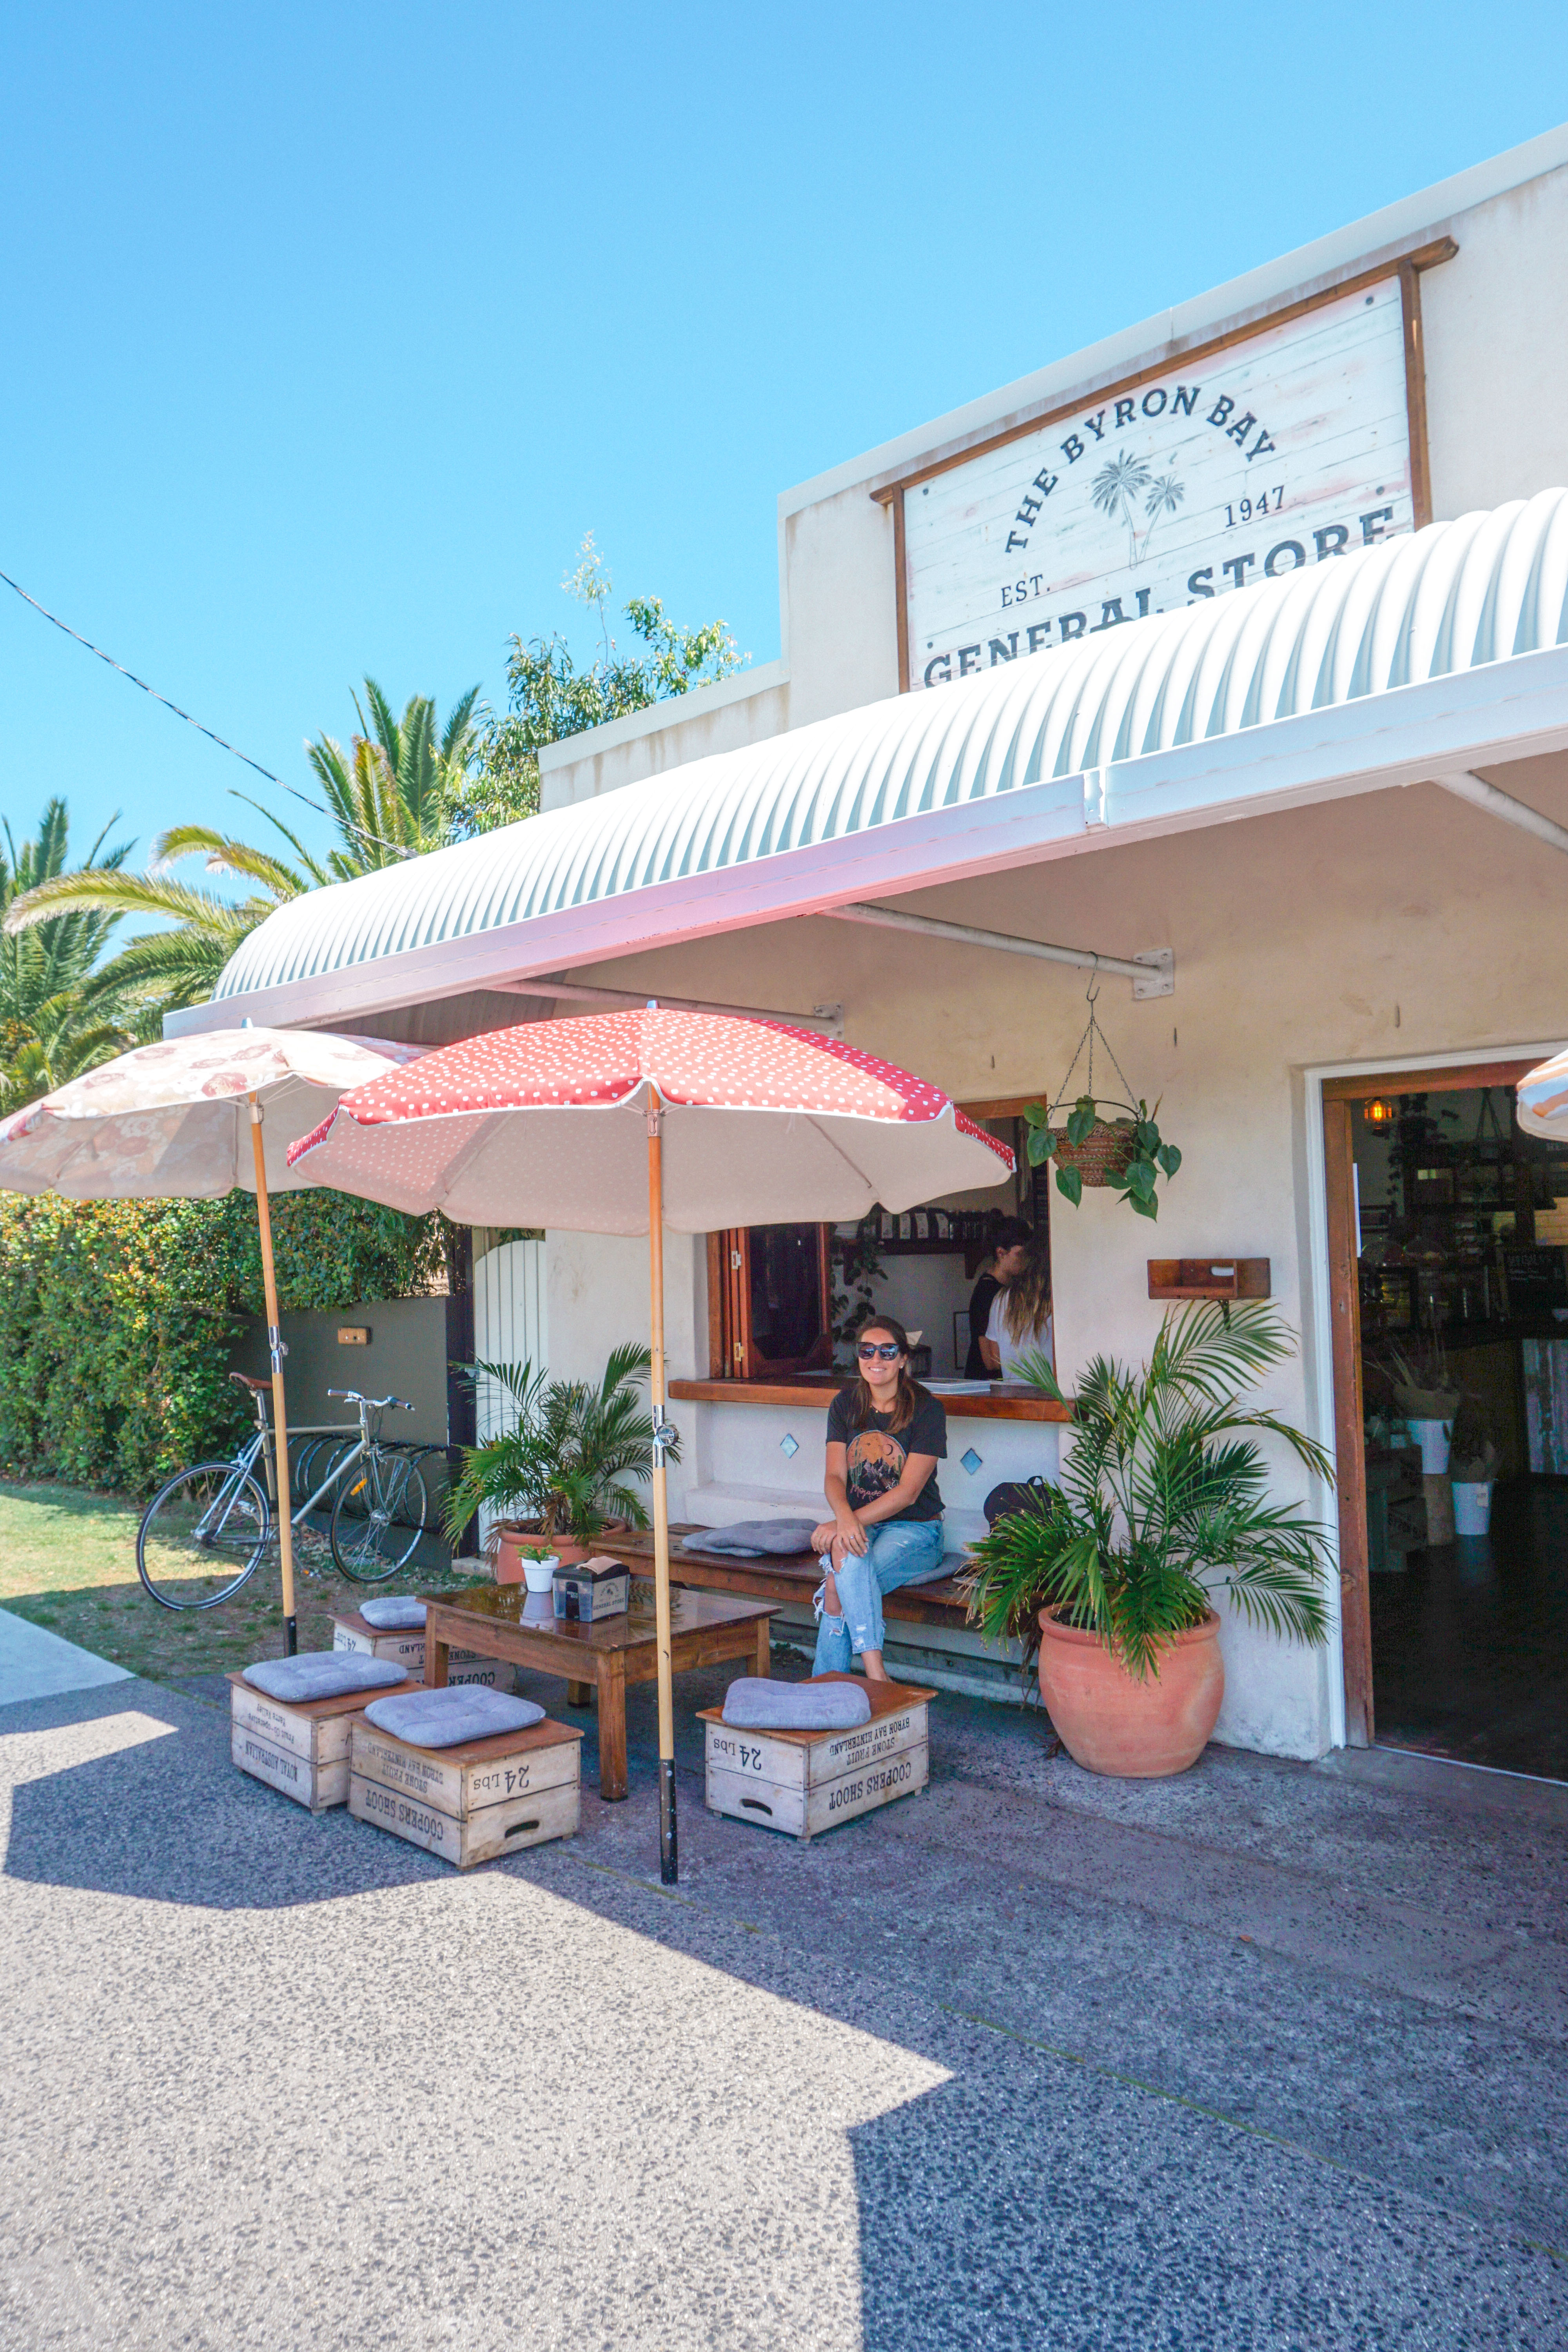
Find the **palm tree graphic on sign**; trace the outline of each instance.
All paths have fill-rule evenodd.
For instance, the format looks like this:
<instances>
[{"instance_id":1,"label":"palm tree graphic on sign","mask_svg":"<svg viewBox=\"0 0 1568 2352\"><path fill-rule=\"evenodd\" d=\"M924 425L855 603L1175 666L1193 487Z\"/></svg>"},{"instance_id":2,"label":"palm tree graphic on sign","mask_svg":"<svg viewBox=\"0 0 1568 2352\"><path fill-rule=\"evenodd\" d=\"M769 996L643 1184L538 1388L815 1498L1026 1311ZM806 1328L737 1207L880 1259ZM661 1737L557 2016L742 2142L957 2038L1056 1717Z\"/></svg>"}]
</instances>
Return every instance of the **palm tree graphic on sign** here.
<instances>
[{"instance_id":1,"label":"palm tree graphic on sign","mask_svg":"<svg viewBox=\"0 0 1568 2352\"><path fill-rule=\"evenodd\" d=\"M1144 510L1150 525L1145 534L1142 552L1146 555L1153 530L1163 516L1174 513L1184 496L1184 487L1172 473L1154 478L1149 489Z\"/></svg>"},{"instance_id":2,"label":"palm tree graphic on sign","mask_svg":"<svg viewBox=\"0 0 1568 2352\"><path fill-rule=\"evenodd\" d=\"M1125 450L1106 464L1093 478L1091 492L1093 506L1112 520L1120 517L1129 531L1129 566L1137 562L1134 500L1151 486L1152 475L1148 463Z\"/></svg>"}]
</instances>

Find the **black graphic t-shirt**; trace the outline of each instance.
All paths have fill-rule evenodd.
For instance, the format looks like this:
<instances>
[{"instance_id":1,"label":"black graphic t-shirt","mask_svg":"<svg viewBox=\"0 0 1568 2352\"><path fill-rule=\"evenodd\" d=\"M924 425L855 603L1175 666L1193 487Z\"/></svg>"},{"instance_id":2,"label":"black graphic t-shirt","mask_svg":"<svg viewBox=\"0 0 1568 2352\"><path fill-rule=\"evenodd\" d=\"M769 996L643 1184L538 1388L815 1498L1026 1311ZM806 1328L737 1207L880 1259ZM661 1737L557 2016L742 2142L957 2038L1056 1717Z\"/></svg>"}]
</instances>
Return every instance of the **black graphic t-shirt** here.
<instances>
[{"instance_id":1,"label":"black graphic t-shirt","mask_svg":"<svg viewBox=\"0 0 1568 2352\"><path fill-rule=\"evenodd\" d=\"M938 1400L919 1388L913 1418L895 1434L889 1428L891 1415L872 1414L862 1429L852 1428L851 1415L854 1388L840 1391L828 1409L827 1442L844 1444L847 1454L847 1486L851 1508L855 1510L896 1487L910 1454L946 1458L946 1411ZM935 1472L910 1506L878 1524L928 1521L942 1517L942 1505Z\"/></svg>"}]
</instances>

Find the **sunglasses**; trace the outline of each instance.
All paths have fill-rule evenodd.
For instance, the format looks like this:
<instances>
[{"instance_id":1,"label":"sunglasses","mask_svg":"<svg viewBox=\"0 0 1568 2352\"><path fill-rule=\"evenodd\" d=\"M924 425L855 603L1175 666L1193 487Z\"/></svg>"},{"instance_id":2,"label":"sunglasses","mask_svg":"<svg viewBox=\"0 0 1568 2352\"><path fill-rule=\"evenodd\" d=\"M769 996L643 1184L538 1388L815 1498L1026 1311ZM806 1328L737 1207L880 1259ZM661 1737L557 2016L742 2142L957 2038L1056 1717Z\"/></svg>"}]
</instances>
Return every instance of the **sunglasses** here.
<instances>
[{"instance_id":1,"label":"sunglasses","mask_svg":"<svg viewBox=\"0 0 1568 2352\"><path fill-rule=\"evenodd\" d=\"M896 1361L904 1351L896 1342L872 1343L868 1342L858 1345L858 1353L859 1360L868 1361L877 1359L889 1362Z\"/></svg>"}]
</instances>

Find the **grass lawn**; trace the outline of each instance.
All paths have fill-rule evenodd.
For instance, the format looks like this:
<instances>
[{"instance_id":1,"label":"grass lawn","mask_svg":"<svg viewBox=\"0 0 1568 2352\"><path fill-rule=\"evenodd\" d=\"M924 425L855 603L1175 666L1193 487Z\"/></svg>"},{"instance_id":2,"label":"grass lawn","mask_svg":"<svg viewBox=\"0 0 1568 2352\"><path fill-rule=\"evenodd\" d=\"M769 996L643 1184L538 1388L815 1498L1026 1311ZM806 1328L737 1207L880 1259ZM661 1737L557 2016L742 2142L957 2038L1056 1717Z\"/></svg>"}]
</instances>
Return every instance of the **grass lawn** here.
<instances>
[{"instance_id":1,"label":"grass lawn","mask_svg":"<svg viewBox=\"0 0 1568 2352\"><path fill-rule=\"evenodd\" d=\"M279 1579L276 1549L231 1601L201 1613L167 1612L150 1600L137 1575L133 1545L141 1504L61 1485L0 1484L0 1604L142 1676L166 1681L234 1670L260 1657L282 1654ZM353 1608L369 1591L337 1575L325 1539L305 1532L296 1535L296 1591L300 1650L330 1648L332 1615ZM475 1582L487 1574L483 1560L463 1560L452 1570L410 1568L388 1581L387 1591L437 1591Z\"/></svg>"}]
</instances>

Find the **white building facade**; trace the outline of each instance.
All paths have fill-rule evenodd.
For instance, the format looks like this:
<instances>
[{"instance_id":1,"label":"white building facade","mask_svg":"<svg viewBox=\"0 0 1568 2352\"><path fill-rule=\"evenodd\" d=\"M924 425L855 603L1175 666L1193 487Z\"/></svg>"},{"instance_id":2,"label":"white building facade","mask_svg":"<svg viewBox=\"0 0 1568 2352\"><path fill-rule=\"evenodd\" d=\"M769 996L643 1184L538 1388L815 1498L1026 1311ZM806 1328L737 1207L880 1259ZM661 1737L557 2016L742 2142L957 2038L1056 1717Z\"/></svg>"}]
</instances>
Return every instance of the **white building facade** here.
<instances>
[{"instance_id":1,"label":"white building facade","mask_svg":"<svg viewBox=\"0 0 1568 2352\"><path fill-rule=\"evenodd\" d=\"M1302 1340L1268 1400L1336 1453L1341 1489L1307 1497L1342 1533L1333 1641L1321 1653L1279 1645L1227 1618L1224 1740L1305 1758L1373 1731L1350 1118L1376 1081L1404 1093L1537 1060L1568 1037L1568 132L1556 132L791 490L780 501L781 659L546 751L537 822L295 903L254 933L191 1026L267 1019L444 1039L593 1003L592 991L816 1016L998 1120L1058 1089L1084 1025L1085 970L1024 951L1043 943L1105 957L1097 1008L1120 1060L1185 1156L1153 1227L1105 1192L1051 1216L1060 1376L1100 1350L1142 1359L1158 1325L1150 1260L1268 1260L1270 1293ZM711 1252L700 1235L667 1245L672 1368L688 1384L677 1514L717 1518L818 1492L820 1408L713 1393ZM585 1373L647 1322L646 1243L551 1234L544 1316L552 1370ZM956 1534L969 1533L991 1483L1056 1461L1055 1426L954 1418L948 1494ZM948 929L885 928L847 913L868 905Z\"/></svg>"}]
</instances>

